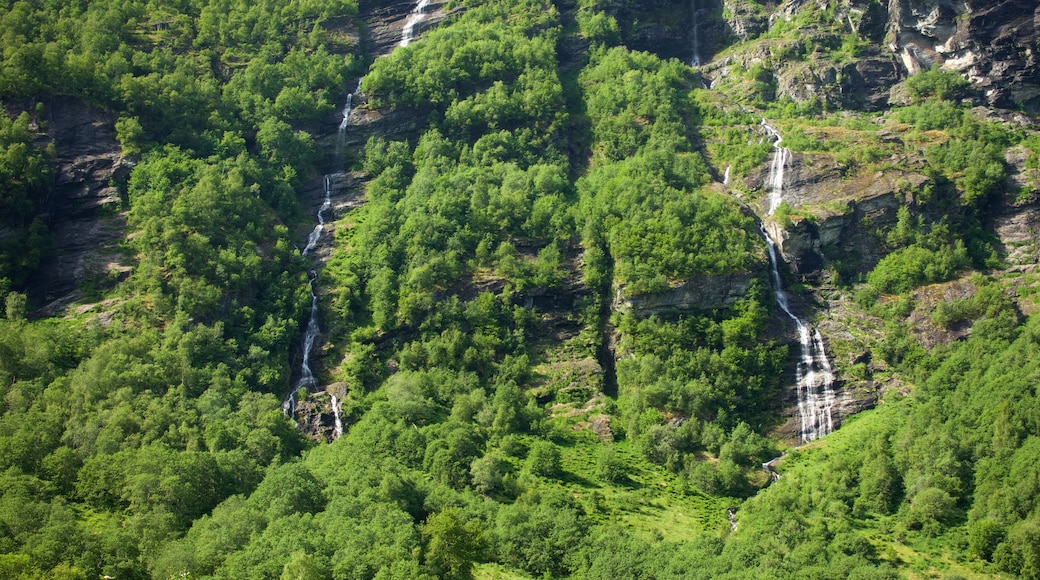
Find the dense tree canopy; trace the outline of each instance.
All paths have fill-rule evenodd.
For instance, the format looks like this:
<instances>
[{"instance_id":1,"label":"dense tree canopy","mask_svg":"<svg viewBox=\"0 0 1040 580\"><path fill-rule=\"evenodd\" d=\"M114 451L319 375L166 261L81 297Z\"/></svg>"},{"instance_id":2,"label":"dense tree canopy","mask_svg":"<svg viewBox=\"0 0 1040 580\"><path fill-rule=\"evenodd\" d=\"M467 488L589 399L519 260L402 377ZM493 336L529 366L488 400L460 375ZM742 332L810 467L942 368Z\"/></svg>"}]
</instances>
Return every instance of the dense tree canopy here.
<instances>
[{"instance_id":1,"label":"dense tree canopy","mask_svg":"<svg viewBox=\"0 0 1040 580\"><path fill-rule=\"evenodd\" d=\"M777 99L778 68L787 62L853 62L868 43L838 17L839 2L790 7L791 17L768 20L769 4L739 1L742 12L771 23L761 38L729 39L710 90L702 69L633 48L680 18L719 18L683 2L464 0L434 7L447 17L418 40L377 59L363 52L377 17L400 25L404 4L305 0L102 0L91 2L5 2L0 12L0 152L0 578L462 578L487 577L661 578L893 578L905 573L1040 575L1040 414L1035 391L1040 340L1031 267L1005 268L1011 248L995 243L991 226L999 208L1032 203L1040 143L1031 127L997 124L970 106L971 83L935 68L902 82L904 105L885 112L835 111L832 101ZM762 116L774 119L799 164L831 172L844 184L904 177L868 220L852 200L787 200L770 219L792 231L815 232L821 267L799 282L783 264L779 270L795 309L826 335L836 372L849 390L889 388L879 404L818 442L797 448L778 438L796 365L787 315L777 308L756 210L773 150ZM49 144L45 101L56 96L106 110L129 172L110 211L127 215L117 251L131 268L126 278L96 282L59 316L43 316L26 284L49 253L55 147ZM317 255L300 256L298 233L314 227L299 199L307 183L344 168L360 207L323 213L337 235ZM622 302L727 276L751 281L723 305L682 304L645 313ZM333 150L330 119L362 74L363 137ZM297 387L300 337L310 315L312 270L321 327L313 389ZM869 249L820 241L833 216L871 242ZM335 413L343 434L329 442L315 434ZM291 391L304 411L288 417L280 402Z\"/></svg>"}]
</instances>

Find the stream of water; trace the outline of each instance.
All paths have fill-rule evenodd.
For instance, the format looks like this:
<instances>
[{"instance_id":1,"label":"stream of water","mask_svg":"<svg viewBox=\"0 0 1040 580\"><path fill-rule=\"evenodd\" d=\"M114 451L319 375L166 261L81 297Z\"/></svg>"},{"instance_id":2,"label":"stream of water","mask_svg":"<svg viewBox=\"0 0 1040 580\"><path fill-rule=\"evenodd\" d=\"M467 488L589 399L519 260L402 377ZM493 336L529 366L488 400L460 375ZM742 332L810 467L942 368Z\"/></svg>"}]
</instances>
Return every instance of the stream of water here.
<instances>
[{"instance_id":1,"label":"stream of water","mask_svg":"<svg viewBox=\"0 0 1040 580\"><path fill-rule=\"evenodd\" d=\"M402 37L399 46L405 47L409 45L414 38L415 34L417 28L426 17L426 10L431 0L420 0L413 9L408 18L402 30Z\"/></svg>"},{"instance_id":2,"label":"stream of water","mask_svg":"<svg viewBox=\"0 0 1040 580\"><path fill-rule=\"evenodd\" d=\"M699 50L698 11L697 0L690 0L691 12L691 23L692 51L693 53L691 61L691 66L698 67L702 64Z\"/></svg>"},{"instance_id":3,"label":"stream of water","mask_svg":"<svg viewBox=\"0 0 1040 580\"><path fill-rule=\"evenodd\" d=\"M778 268L779 256L775 242L768 234L764 227L760 225L760 230L767 243L770 271L770 280L776 302L797 328L801 354L796 371L798 406L801 424L800 435L802 442L808 442L831 432L834 428L832 410L835 400L833 388L834 374L819 331L809 325L792 311ZM790 155L789 151L781 145L782 138L778 131L763 119L762 125L773 140L774 153L766 185L768 192L768 215L772 215L783 200L784 168Z\"/></svg>"},{"instance_id":4,"label":"stream of water","mask_svg":"<svg viewBox=\"0 0 1040 580\"><path fill-rule=\"evenodd\" d=\"M302 387L312 391L317 384L317 380L310 365L311 355L320 335L321 330L319 320L320 313L317 289L317 270L311 270L308 277L308 284L311 296L311 308L309 320L302 341L302 360L300 368L300 377L282 404L283 414L295 418L297 407L296 394ZM316 216L316 224L308 237L307 243L301 252L302 256L308 256L317 246L324 232L326 212L331 209L332 179L336 174L327 174L324 178L324 198ZM403 27L400 46L407 46L414 38L417 28L425 18L430 0L419 0ZM342 113L343 117L339 125L336 146L336 158L338 163L353 105L354 97L361 92L362 77L358 82L356 89L348 95ZM343 429L340 413L340 402L335 395L330 395L334 422L333 439L337 439L342 435Z\"/></svg>"},{"instance_id":5,"label":"stream of water","mask_svg":"<svg viewBox=\"0 0 1040 580\"><path fill-rule=\"evenodd\" d=\"M313 391L317 381L310 364L312 352L318 341L321 330L319 321L320 313L317 289L317 271L312 269L308 276L308 285L311 297L311 307L308 322L301 344L302 356L299 379L283 402L282 407L283 413L290 417L295 417L297 407L296 394L302 388ZM326 221L326 213L332 209L331 194L334 174L326 174L324 178L323 188L324 197L316 215L316 225L310 233L306 244L300 255L307 257L317 246L324 232ZM360 80L357 89L348 96L343 112L343 117L338 129L336 152L337 161L344 139L344 135L349 123L349 115L351 111L354 95L360 91ZM334 396L332 405L337 427L333 437L338 438L342 432L336 400Z\"/></svg>"}]
</instances>

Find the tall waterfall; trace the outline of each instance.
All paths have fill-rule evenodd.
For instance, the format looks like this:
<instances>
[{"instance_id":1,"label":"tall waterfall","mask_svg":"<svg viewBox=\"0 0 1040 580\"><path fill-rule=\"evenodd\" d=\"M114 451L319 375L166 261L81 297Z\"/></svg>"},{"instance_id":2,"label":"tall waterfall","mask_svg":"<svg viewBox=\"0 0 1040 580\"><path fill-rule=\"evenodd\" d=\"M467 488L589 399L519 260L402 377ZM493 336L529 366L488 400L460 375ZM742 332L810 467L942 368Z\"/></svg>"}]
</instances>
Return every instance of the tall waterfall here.
<instances>
[{"instance_id":1,"label":"tall waterfall","mask_svg":"<svg viewBox=\"0 0 1040 580\"><path fill-rule=\"evenodd\" d=\"M405 47L409 45L413 39L417 28L426 17L425 12L431 0L419 0L409 16L402 30L402 37L399 46Z\"/></svg>"},{"instance_id":2,"label":"tall waterfall","mask_svg":"<svg viewBox=\"0 0 1040 580\"><path fill-rule=\"evenodd\" d=\"M691 66L697 67L701 65L701 61L699 49L700 48L699 43L698 0L690 0L691 12L691 25L692 47L692 53Z\"/></svg>"},{"instance_id":3,"label":"tall waterfall","mask_svg":"<svg viewBox=\"0 0 1040 580\"><path fill-rule=\"evenodd\" d=\"M313 390L318 384L310 364L313 350L317 343L321 330L319 320L320 313L317 289L317 271L313 269L308 274L308 285L311 297L311 307L308 322L301 344L302 360L300 367L300 377L282 404L283 413L290 417L295 417L297 408L296 394L302 388ZM323 185L323 200L316 214L316 225L310 233L306 244L300 255L307 257L317 246L324 232L326 214L332 207L332 181L335 174L325 174ZM343 111L343 118L339 125L336 146L336 162L339 163L339 154L344 142L344 136L349 123L349 116L352 109L354 95L360 93L361 79L356 90L348 95ZM336 427L333 436L337 440L342 433L342 426L339 415L338 401L333 395L332 404Z\"/></svg>"},{"instance_id":4,"label":"tall waterfall","mask_svg":"<svg viewBox=\"0 0 1040 580\"><path fill-rule=\"evenodd\" d=\"M302 361L300 369L300 378L283 401L282 408L284 414L290 417L295 417L297 408L296 394L302 387L312 391L317 384L317 380L310 366L311 354L318 341L321 330L319 322L319 303L317 291L317 270L311 270L308 279L308 283L311 295L311 309L309 321L302 342ZM336 174L327 174L324 178L324 199L317 213L315 226L308 237L307 243L301 252L302 256L308 256L317 246L324 232L326 212L331 209L332 179ZM402 29L402 35L399 46L407 46L413 40L418 26L425 19L430 0L419 0ZM353 105L354 97L361 92L362 77L358 82L356 89L348 95L342 113L343 117L339 125L336 146L336 157L338 162ZM335 422L333 434L333 439L338 439L342 434L342 424L340 414L340 401L335 395L331 395L331 405Z\"/></svg>"},{"instance_id":5,"label":"tall waterfall","mask_svg":"<svg viewBox=\"0 0 1040 580\"><path fill-rule=\"evenodd\" d=\"M835 400L833 388L834 374L819 331L797 316L792 310L778 270L779 256L774 240L769 236L764 227L760 226L761 232L767 243L770 271L770 280L776 302L787 316L794 322L798 332L801 355L796 371L798 405L801 424L800 437L803 442L808 442L831 432L834 428L832 410ZM774 140L774 156L767 181L769 207L767 215L772 215L781 202L783 194L783 170L790 152L780 145L782 138L776 129L763 120L762 125Z\"/></svg>"}]
</instances>

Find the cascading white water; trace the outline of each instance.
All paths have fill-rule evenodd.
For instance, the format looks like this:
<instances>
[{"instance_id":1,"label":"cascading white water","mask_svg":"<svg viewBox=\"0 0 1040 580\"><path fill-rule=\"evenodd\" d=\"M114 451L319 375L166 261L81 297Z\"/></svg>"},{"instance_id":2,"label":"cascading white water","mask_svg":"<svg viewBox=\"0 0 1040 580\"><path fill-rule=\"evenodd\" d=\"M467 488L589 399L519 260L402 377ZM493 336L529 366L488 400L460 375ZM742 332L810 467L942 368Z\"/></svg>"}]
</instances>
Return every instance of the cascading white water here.
<instances>
[{"instance_id":1,"label":"cascading white water","mask_svg":"<svg viewBox=\"0 0 1040 580\"><path fill-rule=\"evenodd\" d=\"M768 193L768 206L767 215L772 215L776 210L782 201L784 177L784 172L790 154L789 150L781 145L783 139L779 132L763 118L761 124L773 141L774 153L766 185Z\"/></svg>"},{"instance_id":2,"label":"cascading white water","mask_svg":"<svg viewBox=\"0 0 1040 580\"><path fill-rule=\"evenodd\" d=\"M331 209L331 175L324 176L324 197L323 202L317 213L317 222L315 227L309 235L307 244L300 254L307 256L316 246L320 239L324 229L325 224L324 215L327 210Z\"/></svg>"},{"instance_id":3,"label":"cascading white water","mask_svg":"<svg viewBox=\"0 0 1040 580\"><path fill-rule=\"evenodd\" d=\"M420 0L413 9L402 30L402 37L399 46L405 47L409 45L414 38L416 29L426 17L426 9L430 3L430 0Z\"/></svg>"},{"instance_id":4,"label":"cascading white water","mask_svg":"<svg viewBox=\"0 0 1040 580\"><path fill-rule=\"evenodd\" d=\"M346 102L343 109L341 122L338 129L338 134L336 143L335 154L336 160L340 159L342 149L345 145L346 130L350 122L349 118L353 108L353 104L355 96L361 94L361 86L364 79L362 75L358 80L355 90L347 95Z\"/></svg>"},{"instance_id":5,"label":"cascading white water","mask_svg":"<svg viewBox=\"0 0 1040 580\"><path fill-rule=\"evenodd\" d=\"M310 365L312 353L321 331L319 321L320 310L317 289L317 270L311 270L308 277L308 285L311 296L311 307L309 319L302 341L302 360L300 368L300 377L292 390L283 401L282 408L284 414L290 417L295 417L297 404L296 395L300 388L311 390L317 385L317 380ZM324 195L322 203L317 212L315 227L308 236L308 241L300 255L307 256L316 248L324 231L326 213L331 209L332 181L334 174L326 174L324 178ZM361 79L355 91L349 94L343 112L343 118L339 126L336 148L337 160L344 141L344 135L349 123L349 117L352 107L354 94L360 93ZM339 414L338 400L333 395L332 406L335 419L334 439L338 439L342 432L342 426Z\"/></svg>"},{"instance_id":6,"label":"cascading white water","mask_svg":"<svg viewBox=\"0 0 1040 580\"><path fill-rule=\"evenodd\" d=\"M834 431L832 411L835 400L833 389L834 373L825 349L822 337L817 329L812 329L792 311L778 270L779 256L774 240L769 236L764 226L760 226L760 231L767 243L771 284L776 302L787 316L794 322L798 332L801 351L801 359L796 368L798 403L801 424L800 435L802 442L808 442ZM783 168L790 153L780 145L782 138L778 132L763 119L762 125L770 136L774 138L774 158L767 181L769 192L769 206L768 215L772 215L781 202L783 194Z\"/></svg>"},{"instance_id":7,"label":"cascading white water","mask_svg":"<svg viewBox=\"0 0 1040 580\"><path fill-rule=\"evenodd\" d=\"M364 77L360 77L356 88L352 93L348 94L344 108L342 112L343 117L339 126L340 138L344 135L346 129L349 123L349 118L353 105L353 99L356 94L360 94L361 90L361 87ZM337 143L338 148L342 143Z\"/></svg>"},{"instance_id":8,"label":"cascading white water","mask_svg":"<svg viewBox=\"0 0 1040 580\"><path fill-rule=\"evenodd\" d=\"M723 185L728 185L730 180L731 165L727 165L727 166L724 172L723 179Z\"/></svg>"},{"instance_id":9,"label":"cascading white water","mask_svg":"<svg viewBox=\"0 0 1040 580\"><path fill-rule=\"evenodd\" d=\"M311 296L311 313L302 343L303 356L300 371L300 378L293 389L284 400L282 406L283 414L293 418L296 413L296 393L302 388L313 389L318 382L310 366L311 353L320 334L318 297L316 285L317 275L316 270L311 270L308 280ZM332 179L335 174L329 174L324 177L324 199L317 213L315 226L309 235L307 243L301 253L305 257L316 248L324 231L326 212L331 209ZM419 0L403 27L400 46L407 46L414 38L416 29L425 18L430 0ZM363 77L358 80L357 88L348 96L343 110L336 147L337 160L344 141L344 136L349 124L349 117L352 110L354 96L361 93ZM335 420L333 438L338 439L342 434L342 424L340 414L340 402L336 396L330 394L333 415Z\"/></svg>"},{"instance_id":10,"label":"cascading white water","mask_svg":"<svg viewBox=\"0 0 1040 580\"><path fill-rule=\"evenodd\" d=\"M698 14L697 0L690 0L691 10L691 25L692 47L693 55L691 61L691 66L698 67L701 65L701 60L699 50Z\"/></svg>"},{"instance_id":11,"label":"cascading white water","mask_svg":"<svg viewBox=\"0 0 1040 580\"><path fill-rule=\"evenodd\" d=\"M331 399L331 405L334 416L334 425L333 438L338 439L342 435L343 429L340 412L340 404L337 397L334 395L330 395Z\"/></svg>"},{"instance_id":12,"label":"cascading white water","mask_svg":"<svg viewBox=\"0 0 1040 580\"><path fill-rule=\"evenodd\" d=\"M316 290L317 271L311 270L309 277L309 285L311 293L311 310L307 328L304 335L303 344L303 356L301 366L301 376L296 386L298 390L300 387L312 387L316 381L310 366L310 356L316 341L320 332L320 326L318 321L319 309L318 298Z\"/></svg>"}]
</instances>

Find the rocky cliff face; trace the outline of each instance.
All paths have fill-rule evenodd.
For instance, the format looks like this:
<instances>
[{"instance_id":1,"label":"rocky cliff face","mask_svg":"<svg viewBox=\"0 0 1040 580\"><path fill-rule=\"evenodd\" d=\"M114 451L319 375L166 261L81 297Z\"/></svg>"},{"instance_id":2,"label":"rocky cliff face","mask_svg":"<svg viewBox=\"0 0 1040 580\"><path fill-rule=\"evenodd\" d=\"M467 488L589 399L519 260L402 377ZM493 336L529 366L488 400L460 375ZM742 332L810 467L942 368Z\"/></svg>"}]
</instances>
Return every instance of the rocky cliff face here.
<instances>
[{"instance_id":1,"label":"rocky cliff face","mask_svg":"<svg viewBox=\"0 0 1040 580\"><path fill-rule=\"evenodd\" d=\"M800 276L815 276L828 262L828 257L856 256L859 271L869 271L884 255L884 247L878 243L874 233L878 228L894 224L898 208L912 192L920 190L930 180L922 174L899 170L891 170L847 177L830 155L808 155L792 154L785 177L784 198L796 212L803 209L807 215L794 214L786 224L768 219L765 224L767 231L776 242L782 258ZM760 189L768 169L764 167L746 177L748 189Z\"/></svg>"},{"instance_id":2,"label":"rocky cliff face","mask_svg":"<svg viewBox=\"0 0 1040 580\"><path fill-rule=\"evenodd\" d=\"M1040 5L1032 0L1000 0L988 2L973 2L961 0L892 0L889 4L887 49L899 57L906 70L911 73L937 65L945 69L959 72L984 92L986 101L992 106L1006 108L1023 108L1034 113L1040 112L1040 64L1037 53L1040 36Z\"/></svg>"},{"instance_id":3,"label":"rocky cliff face","mask_svg":"<svg viewBox=\"0 0 1040 580\"><path fill-rule=\"evenodd\" d=\"M102 286L113 283L130 270L118 247L125 234L125 217L118 187L129 175L131 164L123 159L114 128L116 116L112 113L70 98L51 97L43 100L42 126L36 145L42 147L53 144L56 155L52 169L54 180L45 211L45 220L51 232L53 246L29 284L29 298L42 315L52 315L83 295L84 286ZM9 110L18 111L18 106L8 106Z\"/></svg>"},{"instance_id":4,"label":"rocky cliff face","mask_svg":"<svg viewBox=\"0 0 1040 580\"><path fill-rule=\"evenodd\" d=\"M754 279L762 276L753 272L737 272L717 275L705 276L683 281L666 291L654 293L636 294L628 294L623 287L615 289L614 310L620 312L631 312L640 317L655 315L670 315L697 310L709 310L727 308L746 295Z\"/></svg>"},{"instance_id":5,"label":"rocky cliff face","mask_svg":"<svg viewBox=\"0 0 1040 580\"><path fill-rule=\"evenodd\" d=\"M815 98L832 106L875 111L887 105L892 87L910 74L936 66L957 72L971 81L991 107L1021 108L1034 113L1040 111L1040 63L1037 55L1040 39L1040 6L1032 0L999 0L975 3L965 0L892 0L885 2L846 0L835 5L811 0L789 0L777 4L774 10L748 0L727 0L721 13L726 34L733 42L753 41L775 26L798 26L799 42L766 41L762 51L742 51L735 56L745 68L756 62L772 62L777 96L800 102ZM851 55L841 55L842 34L854 33L863 43L852 62L841 62ZM799 16L813 11L827 15L823 22ZM709 69L729 62L709 64Z\"/></svg>"},{"instance_id":6,"label":"rocky cliff face","mask_svg":"<svg viewBox=\"0 0 1040 580\"><path fill-rule=\"evenodd\" d=\"M994 232L1000 240L1002 252L1007 263L1013 268L1024 270L1034 270L1040 262L1040 171L1026 168L1027 153L1021 146L1007 151L1008 181L1005 194L1000 201L997 214L992 225Z\"/></svg>"}]
</instances>

